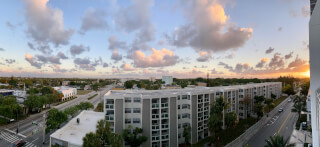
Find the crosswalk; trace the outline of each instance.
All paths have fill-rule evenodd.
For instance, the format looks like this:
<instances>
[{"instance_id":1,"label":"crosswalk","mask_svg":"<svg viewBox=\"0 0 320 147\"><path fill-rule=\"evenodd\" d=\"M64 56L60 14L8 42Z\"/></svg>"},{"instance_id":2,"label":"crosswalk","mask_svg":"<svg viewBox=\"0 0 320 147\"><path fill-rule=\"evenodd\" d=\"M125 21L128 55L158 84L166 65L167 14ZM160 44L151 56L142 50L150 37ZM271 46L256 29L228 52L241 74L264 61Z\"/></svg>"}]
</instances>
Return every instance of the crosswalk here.
<instances>
[{"instance_id":1,"label":"crosswalk","mask_svg":"<svg viewBox=\"0 0 320 147\"><path fill-rule=\"evenodd\" d=\"M2 139L7 141L11 143L13 143L19 140L21 140L20 138L16 136L11 134L12 133L8 133L4 131L1 131L0 135L0 139ZM37 146L29 142L25 142L27 143L23 146L26 147L35 147Z\"/></svg>"}]
</instances>

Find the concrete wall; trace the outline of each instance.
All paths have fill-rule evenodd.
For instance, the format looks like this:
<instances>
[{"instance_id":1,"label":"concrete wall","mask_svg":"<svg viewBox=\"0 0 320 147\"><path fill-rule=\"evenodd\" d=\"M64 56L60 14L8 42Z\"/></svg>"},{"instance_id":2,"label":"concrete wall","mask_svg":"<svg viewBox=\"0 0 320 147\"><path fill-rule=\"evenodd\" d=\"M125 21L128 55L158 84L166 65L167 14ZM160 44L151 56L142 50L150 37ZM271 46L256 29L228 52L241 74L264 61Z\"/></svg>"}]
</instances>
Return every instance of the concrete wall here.
<instances>
[{"instance_id":1,"label":"concrete wall","mask_svg":"<svg viewBox=\"0 0 320 147\"><path fill-rule=\"evenodd\" d=\"M143 135L148 137L147 141L141 145L144 147L150 147L151 145L152 138L151 131L151 103L150 99L143 99L142 104L143 102L142 115L142 123Z\"/></svg>"},{"instance_id":2,"label":"concrete wall","mask_svg":"<svg viewBox=\"0 0 320 147\"><path fill-rule=\"evenodd\" d=\"M122 134L124 124L124 120L123 116L124 114L123 101L125 100L121 99L117 99L116 98L114 107L115 109L115 113L114 111L115 115L114 114L115 118L115 133Z\"/></svg>"},{"instance_id":3,"label":"concrete wall","mask_svg":"<svg viewBox=\"0 0 320 147\"><path fill-rule=\"evenodd\" d=\"M176 103L177 99L175 98L170 98L170 107L169 111L170 119L169 118L170 124L169 136L170 138L170 146L174 147L178 146L178 135L176 134L178 134L177 130L178 132L177 123L177 101Z\"/></svg>"},{"instance_id":4,"label":"concrete wall","mask_svg":"<svg viewBox=\"0 0 320 147\"><path fill-rule=\"evenodd\" d=\"M197 118L198 120L197 110L198 106L197 105L197 95L192 95L191 100L191 114L192 118L190 119L192 119L191 128L192 132L191 130L192 134L191 132L191 142L192 144L196 143L198 138L197 133L198 128L197 127Z\"/></svg>"}]
</instances>

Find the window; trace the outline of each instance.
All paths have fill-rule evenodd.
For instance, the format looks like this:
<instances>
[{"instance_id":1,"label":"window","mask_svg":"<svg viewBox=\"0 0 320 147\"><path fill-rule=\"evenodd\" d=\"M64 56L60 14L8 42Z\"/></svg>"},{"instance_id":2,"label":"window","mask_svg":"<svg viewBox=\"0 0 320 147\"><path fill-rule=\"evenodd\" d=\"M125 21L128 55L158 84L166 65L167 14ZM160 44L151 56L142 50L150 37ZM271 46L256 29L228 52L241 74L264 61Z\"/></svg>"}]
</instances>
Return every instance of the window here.
<instances>
[{"instance_id":1,"label":"window","mask_svg":"<svg viewBox=\"0 0 320 147\"><path fill-rule=\"evenodd\" d=\"M125 113L131 113L131 108L125 108Z\"/></svg>"},{"instance_id":2,"label":"window","mask_svg":"<svg viewBox=\"0 0 320 147\"><path fill-rule=\"evenodd\" d=\"M125 124L131 124L131 119L125 119Z\"/></svg>"},{"instance_id":3,"label":"window","mask_svg":"<svg viewBox=\"0 0 320 147\"><path fill-rule=\"evenodd\" d=\"M243 113L239 113L239 116L243 116Z\"/></svg>"},{"instance_id":4,"label":"window","mask_svg":"<svg viewBox=\"0 0 320 147\"><path fill-rule=\"evenodd\" d=\"M178 100L180 100L180 95L177 96Z\"/></svg>"},{"instance_id":5,"label":"window","mask_svg":"<svg viewBox=\"0 0 320 147\"><path fill-rule=\"evenodd\" d=\"M188 113L184 113L183 115L182 113L182 118L188 118L189 114Z\"/></svg>"},{"instance_id":6,"label":"window","mask_svg":"<svg viewBox=\"0 0 320 147\"><path fill-rule=\"evenodd\" d=\"M182 100L184 100L188 99L187 95L182 95Z\"/></svg>"},{"instance_id":7,"label":"window","mask_svg":"<svg viewBox=\"0 0 320 147\"><path fill-rule=\"evenodd\" d=\"M140 103L141 101L141 99L139 98L134 98L134 102L136 103Z\"/></svg>"},{"instance_id":8,"label":"window","mask_svg":"<svg viewBox=\"0 0 320 147\"><path fill-rule=\"evenodd\" d=\"M180 109L180 105L178 105L178 109Z\"/></svg>"},{"instance_id":9,"label":"window","mask_svg":"<svg viewBox=\"0 0 320 147\"><path fill-rule=\"evenodd\" d=\"M178 114L178 118L179 120L181 116L179 115L181 114Z\"/></svg>"},{"instance_id":10,"label":"window","mask_svg":"<svg viewBox=\"0 0 320 147\"><path fill-rule=\"evenodd\" d=\"M133 118L133 123L140 123L140 118Z\"/></svg>"},{"instance_id":11,"label":"window","mask_svg":"<svg viewBox=\"0 0 320 147\"><path fill-rule=\"evenodd\" d=\"M140 108L133 108L133 113L140 113L141 112Z\"/></svg>"},{"instance_id":12,"label":"window","mask_svg":"<svg viewBox=\"0 0 320 147\"><path fill-rule=\"evenodd\" d=\"M182 135L179 133L178 136L179 140L180 139Z\"/></svg>"},{"instance_id":13,"label":"window","mask_svg":"<svg viewBox=\"0 0 320 147\"><path fill-rule=\"evenodd\" d=\"M127 103L131 103L131 98L127 98L129 97L125 98L125 102Z\"/></svg>"},{"instance_id":14,"label":"window","mask_svg":"<svg viewBox=\"0 0 320 147\"><path fill-rule=\"evenodd\" d=\"M239 89L239 92L243 92L243 89Z\"/></svg>"},{"instance_id":15,"label":"window","mask_svg":"<svg viewBox=\"0 0 320 147\"><path fill-rule=\"evenodd\" d=\"M178 124L178 129L182 128L181 127L181 124Z\"/></svg>"},{"instance_id":16,"label":"window","mask_svg":"<svg viewBox=\"0 0 320 147\"><path fill-rule=\"evenodd\" d=\"M188 104L183 104L182 107L182 109L190 109L190 105Z\"/></svg>"},{"instance_id":17,"label":"window","mask_svg":"<svg viewBox=\"0 0 320 147\"><path fill-rule=\"evenodd\" d=\"M106 115L114 114L114 110L107 110Z\"/></svg>"}]
</instances>

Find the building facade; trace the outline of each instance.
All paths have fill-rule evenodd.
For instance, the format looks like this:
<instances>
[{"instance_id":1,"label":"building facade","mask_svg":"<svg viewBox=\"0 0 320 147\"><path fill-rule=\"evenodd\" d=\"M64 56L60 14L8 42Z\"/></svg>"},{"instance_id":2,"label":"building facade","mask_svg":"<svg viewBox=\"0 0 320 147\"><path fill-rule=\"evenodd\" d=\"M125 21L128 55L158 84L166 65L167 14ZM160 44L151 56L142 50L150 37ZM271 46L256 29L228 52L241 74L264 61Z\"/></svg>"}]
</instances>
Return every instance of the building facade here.
<instances>
[{"instance_id":1,"label":"building facade","mask_svg":"<svg viewBox=\"0 0 320 147\"><path fill-rule=\"evenodd\" d=\"M58 93L62 93L63 97L62 96L61 101L63 101L71 99L77 96L77 90L78 89L69 87L63 86L59 87L53 87L53 89L55 89Z\"/></svg>"},{"instance_id":2,"label":"building facade","mask_svg":"<svg viewBox=\"0 0 320 147\"><path fill-rule=\"evenodd\" d=\"M319 132L320 124L319 126L320 120L319 114L320 108L319 110L320 104L320 66L320 57L319 59L320 51L320 44L319 40L320 36L320 7L319 0L310 0L311 13L309 25L309 44L310 70L310 88L311 110L311 118L312 132L313 146L315 147L319 147L320 145L320 141L319 143L320 136Z\"/></svg>"},{"instance_id":3,"label":"building facade","mask_svg":"<svg viewBox=\"0 0 320 147\"><path fill-rule=\"evenodd\" d=\"M5 96L13 95L14 91L14 90L0 89L0 95Z\"/></svg>"},{"instance_id":4,"label":"building facade","mask_svg":"<svg viewBox=\"0 0 320 147\"><path fill-rule=\"evenodd\" d=\"M200 87L179 89L163 90L137 90L109 91L104 97L104 112L106 116L106 120L110 122L112 130L116 133L122 134L123 129L125 129L129 126L143 128L143 135L147 136L148 140L142 145L147 147L151 146L155 147L166 146L177 146L184 142L183 131L185 126L191 126L191 143L195 143L209 136L209 130L207 125L210 112L210 104L218 98L222 96L230 105L230 108L225 111L227 112L234 111L241 118L246 118L248 114L254 114L253 110L254 96L263 96L270 98L271 94L275 94L278 99L281 95L281 82L274 82L270 83L265 83L217 87ZM251 104L245 109L243 102L245 98L249 98Z\"/></svg>"},{"instance_id":5,"label":"building facade","mask_svg":"<svg viewBox=\"0 0 320 147\"><path fill-rule=\"evenodd\" d=\"M173 82L173 77L171 76L162 76L162 83L163 81L165 85L171 85Z\"/></svg>"}]
</instances>

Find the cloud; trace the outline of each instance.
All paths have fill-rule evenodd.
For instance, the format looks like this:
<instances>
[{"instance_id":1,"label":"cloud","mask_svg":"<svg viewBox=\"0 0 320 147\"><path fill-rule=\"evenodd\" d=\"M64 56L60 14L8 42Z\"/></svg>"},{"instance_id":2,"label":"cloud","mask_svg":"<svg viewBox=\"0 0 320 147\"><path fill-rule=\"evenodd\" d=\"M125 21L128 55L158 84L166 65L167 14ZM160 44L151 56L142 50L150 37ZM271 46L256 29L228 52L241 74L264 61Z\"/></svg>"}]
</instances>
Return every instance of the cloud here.
<instances>
[{"instance_id":1,"label":"cloud","mask_svg":"<svg viewBox=\"0 0 320 147\"><path fill-rule=\"evenodd\" d=\"M273 52L274 50L274 48L270 47L264 52L267 54L269 54Z\"/></svg>"},{"instance_id":2,"label":"cloud","mask_svg":"<svg viewBox=\"0 0 320 147\"><path fill-rule=\"evenodd\" d=\"M63 59L68 59L68 58L64 53L60 52L56 55L60 58Z\"/></svg>"},{"instance_id":3,"label":"cloud","mask_svg":"<svg viewBox=\"0 0 320 147\"><path fill-rule=\"evenodd\" d=\"M133 71L137 69L131 67L130 64L128 64L124 62L123 63L120 67L125 71Z\"/></svg>"},{"instance_id":4,"label":"cloud","mask_svg":"<svg viewBox=\"0 0 320 147\"><path fill-rule=\"evenodd\" d=\"M131 0L132 4L129 6L128 7L119 9L119 10L115 16L115 20L116 26L123 30L127 32L132 32L141 28L143 28L150 24L150 10L153 5L153 0L137 0L139 1Z\"/></svg>"},{"instance_id":5,"label":"cloud","mask_svg":"<svg viewBox=\"0 0 320 147\"><path fill-rule=\"evenodd\" d=\"M244 72L250 69L250 65L247 63L243 63L245 64L238 63L237 65L236 63L235 70L234 68L233 72L240 73Z\"/></svg>"},{"instance_id":6,"label":"cloud","mask_svg":"<svg viewBox=\"0 0 320 147\"><path fill-rule=\"evenodd\" d=\"M132 49L135 50L146 50L150 48L147 44L147 42L153 41L154 40L155 32L154 26L150 24L150 25L147 26L141 29L135 34L135 38L132 44Z\"/></svg>"},{"instance_id":7,"label":"cloud","mask_svg":"<svg viewBox=\"0 0 320 147\"><path fill-rule=\"evenodd\" d=\"M103 63L103 67L108 67L110 65L107 63Z\"/></svg>"},{"instance_id":8,"label":"cloud","mask_svg":"<svg viewBox=\"0 0 320 147\"><path fill-rule=\"evenodd\" d=\"M27 35L31 37L35 42L47 43L50 42L54 44L56 46L63 45L67 45L69 41L70 38L74 32L74 31L75 30L71 29L66 30L64 24L63 16L63 12L60 9L51 7L50 5L48 8L47 4L50 0L23 0L25 8L25 17L27 24Z\"/></svg>"},{"instance_id":9,"label":"cloud","mask_svg":"<svg viewBox=\"0 0 320 147\"><path fill-rule=\"evenodd\" d=\"M84 17L82 18L82 22L80 30L80 33L83 34L90 30L97 30L106 29L108 26L107 19L106 21L107 16L104 10L91 8L88 8L85 13Z\"/></svg>"},{"instance_id":10,"label":"cloud","mask_svg":"<svg viewBox=\"0 0 320 147\"><path fill-rule=\"evenodd\" d=\"M25 56L25 60L29 62L31 65L32 66L33 66L39 69L41 68L42 64L35 61L33 60L35 60L34 57L31 57L33 56L27 53Z\"/></svg>"},{"instance_id":11,"label":"cloud","mask_svg":"<svg viewBox=\"0 0 320 147\"><path fill-rule=\"evenodd\" d=\"M211 72L211 74L223 74L223 72L219 72L215 70L217 69L213 68Z\"/></svg>"},{"instance_id":12,"label":"cloud","mask_svg":"<svg viewBox=\"0 0 320 147\"><path fill-rule=\"evenodd\" d=\"M285 59L290 59L292 57L293 53L293 52L288 53L290 54L285 55Z\"/></svg>"},{"instance_id":13,"label":"cloud","mask_svg":"<svg viewBox=\"0 0 320 147\"><path fill-rule=\"evenodd\" d=\"M269 67L274 68L276 68L283 67L285 63L284 60L284 58L280 56L280 54L279 53L275 53L269 64Z\"/></svg>"},{"instance_id":14,"label":"cloud","mask_svg":"<svg viewBox=\"0 0 320 147\"><path fill-rule=\"evenodd\" d=\"M161 50L157 50L153 48L152 49L151 48L152 52L149 56L146 57L146 56L143 52L139 50L134 52L134 59L133 57L135 67L140 67L144 68L151 67L158 67L171 66L177 64L179 61L179 57L175 55L174 54L173 52L164 48Z\"/></svg>"},{"instance_id":15,"label":"cloud","mask_svg":"<svg viewBox=\"0 0 320 147\"><path fill-rule=\"evenodd\" d=\"M233 51L232 53L224 57L227 59L232 59L234 57L235 53Z\"/></svg>"},{"instance_id":16,"label":"cloud","mask_svg":"<svg viewBox=\"0 0 320 147\"><path fill-rule=\"evenodd\" d=\"M77 67L84 70L91 71L95 71L95 68L98 64L91 62L89 58L76 58L75 60L74 58L74 63L76 66Z\"/></svg>"},{"instance_id":17,"label":"cloud","mask_svg":"<svg viewBox=\"0 0 320 147\"><path fill-rule=\"evenodd\" d=\"M1 48L0 47L0 51L5 51L5 49Z\"/></svg>"},{"instance_id":18,"label":"cloud","mask_svg":"<svg viewBox=\"0 0 320 147\"><path fill-rule=\"evenodd\" d=\"M191 1L183 1L182 7L190 23L183 25L178 28L170 35L166 35L168 42L173 45L179 47L186 47L190 46L196 50L199 50L211 52L224 51L229 49L233 49L242 47L251 37L253 31L252 28L243 28L227 23L227 21L230 17L226 15L223 6L216 0L212 1L206 0L198 1L200 0L195 0Z\"/></svg>"},{"instance_id":19,"label":"cloud","mask_svg":"<svg viewBox=\"0 0 320 147\"><path fill-rule=\"evenodd\" d=\"M12 30L15 30L16 26L12 24L8 21L7 20L6 25L7 27Z\"/></svg>"},{"instance_id":20,"label":"cloud","mask_svg":"<svg viewBox=\"0 0 320 147\"><path fill-rule=\"evenodd\" d=\"M301 59L297 56L295 60L290 63L289 62L288 68L294 68L305 65L306 63L307 65L307 62Z\"/></svg>"},{"instance_id":21,"label":"cloud","mask_svg":"<svg viewBox=\"0 0 320 147\"><path fill-rule=\"evenodd\" d=\"M119 54L118 50L114 50L111 56L111 59L115 61L115 63L116 63L121 60L122 60L122 55Z\"/></svg>"},{"instance_id":22,"label":"cloud","mask_svg":"<svg viewBox=\"0 0 320 147\"><path fill-rule=\"evenodd\" d=\"M67 69L63 69L59 66L61 65L54 64L56 65L51 65L48 67L52 68L54 72L65 73L69 71Z\"/></svg>"},{"instance_id":23,"label":"cloud","mask_svg":"<svg viewBox=\"0 0 320 147\"><path fill-rule=\"evenodd\" d=\"M209 55L209 53L205 51L201 51L197 54L199 54L199 56L196 60L199 62L205 62L209 61L212 57L210 53Z\"/></svg>"},{"instance_id":24,"label":"cloud","mask_svg":"<svg viewBox=\"0 0 320 147\"><path fill-rule=\"evenodd\" d=\"M128 48L126 44L126 42L121 41L120 42L116 36L110 36L108 40L109 44L109 47L107 47L111 50L120 49L126 49Z\"/></svg>"},{"instance_id":25,"label":"cloud","mask_svg":"<svg viewBox=\"0 0 320 147\"><path fill-rule=\"evenodd\" d=\"M281 28L280 26L277 30L280 32L283 30L282 26Z\"/></svg>"},{"instance_id":26,"label":"cloud","mask_svg":"<svg viewBox=\"0 0 320 147\"><path fill-rule=\"evenodd\" d=\"M234 70L233 69L233 67L228 65L229 64L227 64L223 62L219 62L219 64L217 65L224 66L224 68L229 70L230 71Z\"/></svg>"},{"instance_id":27,"label":"cloud","mask_svg":"<svg viewBox=\"0 0 320 147\"><path fill-rule=\"evenodd\" d=\"M15 59L5 59L6 63L8 64L12 64L16 62Z\"/></svg>"},{"instance_id":28,"label":"cloud","mask_svg":"<svg viewBox=\"0 0 320 147\"><path fill-rule=\"evenodd\" d=\"M310 16L310 5L305 5L307 6L303 6L301 9L301 12L302 16L306 18Z\"/></svg>"},{"instance_id":29,"label":"cloud","mask_svg":"<svg viewBox=\"0 0 320 147\"><path fill-rule=\"evenodd\" d=\"M48 54L47 55L52 53L53 51L48 44L44 43L46 44L40 43L41 42L36 43L36 47L33 43L29 42L28 43L29 48L33 50L37 50L44 54Z\"/></svg>"},{"instance_id":30,"label":"cloud","mask_svg":"<svg viewBox=\"0 0 320 147\"><path fill-rule=\"evenodd\" d=\"M49 56L39 55L35 55L35 56L37 60L37 61L41 61L43 64L49 63L54 64L61 64L60 59L59 57L53 56Z\"/></svg>"},{"instance_id":31,"label":"cloud","mask_svg":"<svg viewBox=\"0 0 320 147\"><path fill-rule=\"evenodd\" d=\"M90 51L90 47L88 46L86 47L82 45L72 45L70 48L70 52L72 56L74 56L79 55L85 51Z\"/></svg>"},{"instance_id":32,"label":"cloud","mask_svg":"<svg viewBox=\"0 0 320 147\"><path fill-rule=\"evenodd\" d=\"M258 68L263 68L266 63L268 62L268 58L262 58L259 63L257 63L255 67Z\"/></svg>"}]
</instances>

